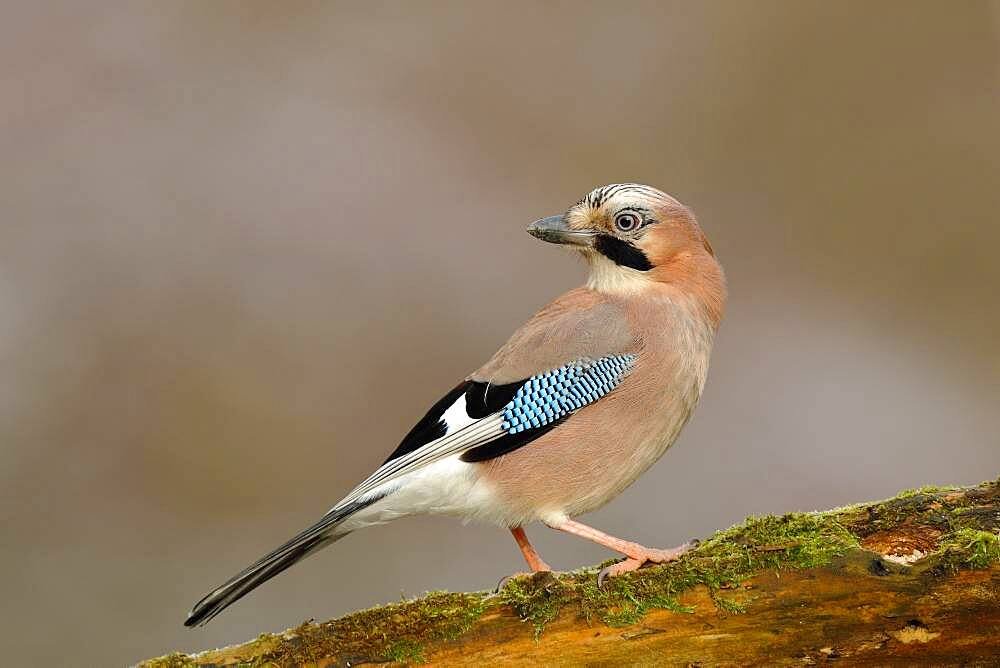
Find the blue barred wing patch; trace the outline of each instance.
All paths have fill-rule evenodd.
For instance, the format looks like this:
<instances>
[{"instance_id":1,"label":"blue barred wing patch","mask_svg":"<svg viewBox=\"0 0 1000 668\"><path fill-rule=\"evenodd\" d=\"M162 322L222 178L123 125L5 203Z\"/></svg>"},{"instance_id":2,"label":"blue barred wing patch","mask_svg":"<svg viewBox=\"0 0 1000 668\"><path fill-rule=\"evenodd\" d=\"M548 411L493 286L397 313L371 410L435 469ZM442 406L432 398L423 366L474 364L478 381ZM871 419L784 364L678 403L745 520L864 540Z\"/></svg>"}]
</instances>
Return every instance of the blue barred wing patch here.
<instances>
[{"instance_id":1,"label":"blue barred wing patch","mask_svg":"<svg viewBox=\"0 0 1000 668\"><path fill-rule=\"evenodd\" d=\"M501 409L504 420L501 427L509 435L517 434L526 430L544 427L597 400L612 391L630 371L635 361L635 355L628 354L603 357L599 359L578 361L531 377L516 392L514 398Z\"/></svg>"}]
</instances>

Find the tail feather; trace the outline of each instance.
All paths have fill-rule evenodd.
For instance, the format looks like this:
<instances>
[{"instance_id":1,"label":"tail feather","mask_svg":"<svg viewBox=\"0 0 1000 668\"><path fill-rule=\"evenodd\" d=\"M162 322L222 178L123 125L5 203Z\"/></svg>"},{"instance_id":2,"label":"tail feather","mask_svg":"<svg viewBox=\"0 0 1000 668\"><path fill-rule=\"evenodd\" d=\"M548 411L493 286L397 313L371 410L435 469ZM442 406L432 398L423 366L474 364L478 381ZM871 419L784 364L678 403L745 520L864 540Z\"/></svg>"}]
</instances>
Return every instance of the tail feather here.
<instances>
[{"instance_id":1,"label":"tail feather","mask_svg":"<svg viewBox=\"0 0 1000 668\"><path fill-rule=\"evenodd\" d=\"M346 535L335 531L336 527L350 516L377 501L381 496L357 501L327 514L321 520L257 561L209 593L194 606L184 623L188 627L204 625L230 605L256 588L301 560Z\"/></svg>"}]
</instances>

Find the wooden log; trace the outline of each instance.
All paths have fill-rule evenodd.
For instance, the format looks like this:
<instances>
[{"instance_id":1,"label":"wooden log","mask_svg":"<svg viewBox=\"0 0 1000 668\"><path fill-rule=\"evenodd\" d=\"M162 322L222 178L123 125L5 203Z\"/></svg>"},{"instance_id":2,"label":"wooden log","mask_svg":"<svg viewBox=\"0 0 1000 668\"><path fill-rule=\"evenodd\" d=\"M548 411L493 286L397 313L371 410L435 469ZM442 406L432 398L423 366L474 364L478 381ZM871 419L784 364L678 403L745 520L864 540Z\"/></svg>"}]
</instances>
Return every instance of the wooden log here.
<instances>
[{"instance_id":1,"label":"wooden log","mask_svg":"<svg viewBox=\"0 0 1000 668\"><path fill-rule=\"evenodd\" d=\"M822 512L748 518L745 524L717 533L679 561L617 578L598 589L594 569L556 575L545 573L514 579L498 593L434 593L420 599L367 610L325 623L309 622L281 634L268 634L242 645L196 654L177 653L140 663L145 668L189 666L353 666L392 663L424 663L461 666L505 664L566 665L666 665L693 666L806 665L835 662L841 665L1000 665L1000 480L966 488L926 488L904 492L893 499Z\"/></svg>"}]
</instances>

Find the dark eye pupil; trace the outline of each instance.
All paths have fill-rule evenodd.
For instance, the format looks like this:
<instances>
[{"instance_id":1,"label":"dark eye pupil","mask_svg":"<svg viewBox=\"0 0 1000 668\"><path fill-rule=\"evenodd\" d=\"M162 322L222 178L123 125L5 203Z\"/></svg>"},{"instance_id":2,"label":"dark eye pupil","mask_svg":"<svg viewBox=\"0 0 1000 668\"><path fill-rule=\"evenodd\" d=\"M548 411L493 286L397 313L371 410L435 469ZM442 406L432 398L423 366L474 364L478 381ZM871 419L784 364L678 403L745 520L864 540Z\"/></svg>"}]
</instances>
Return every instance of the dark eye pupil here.
<instances>
[{"instance_id":1,"label":"dark eye pupil","mask_svg":"<svg viewBox=\"0 0 1000 668\"><path fill-rule=\"evenodd\" d=\"M638 223L637 218L630 214L623 214L618 217L616 221L618 228L624 231L628 231L634 228Z\"/></svg>"}]
</instances>

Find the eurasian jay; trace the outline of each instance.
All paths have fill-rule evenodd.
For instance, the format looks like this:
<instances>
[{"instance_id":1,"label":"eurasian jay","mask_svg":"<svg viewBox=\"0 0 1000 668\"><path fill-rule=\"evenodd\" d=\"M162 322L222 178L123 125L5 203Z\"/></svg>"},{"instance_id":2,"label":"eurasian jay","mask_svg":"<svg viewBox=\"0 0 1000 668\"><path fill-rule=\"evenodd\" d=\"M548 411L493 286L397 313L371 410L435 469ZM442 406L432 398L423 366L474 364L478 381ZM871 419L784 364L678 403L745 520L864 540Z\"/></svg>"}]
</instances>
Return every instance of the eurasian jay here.
<instances>
[{"instance_id":1,"label":"eurasian jay","mask_svg":"<svg viewBox=\"0 0 1000 668\"><path fill-rule=\"evenodd\" d=\"M356 530L418 513L447 514L509 528L532 572L551 570L527 539L522 526L534 521L598 543L626 557L601 571L599 580L632 571L647 562L660 563L678 558L692 546L656 550L600 532L571 518L601 507L625 489L672 445L699 400L706 378L712 346L727 296L723 271L691 211L669 195L643 184L613 184L593 190L563 215L542 218L527 227L532 236L578 250L589 263L588 283L557 298L524 324L491 359L435 404L377 470L314 524L205 596L189 613L186 626L204 624L235 601L300 560Z\"/></svg>"}]
</instances>

